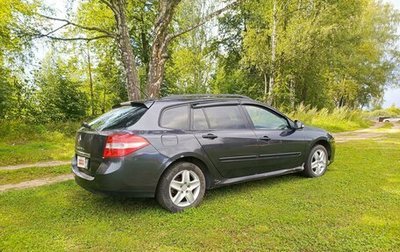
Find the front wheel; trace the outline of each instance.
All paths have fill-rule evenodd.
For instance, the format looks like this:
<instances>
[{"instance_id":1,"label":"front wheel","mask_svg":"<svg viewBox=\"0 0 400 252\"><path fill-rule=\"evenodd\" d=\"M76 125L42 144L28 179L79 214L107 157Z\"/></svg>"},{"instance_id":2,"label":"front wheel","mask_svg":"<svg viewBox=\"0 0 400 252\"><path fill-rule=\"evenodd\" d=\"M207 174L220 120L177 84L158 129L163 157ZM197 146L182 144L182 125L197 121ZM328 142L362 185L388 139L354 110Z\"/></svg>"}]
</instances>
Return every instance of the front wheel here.
<instances>
[{"instance_id":1,"label":"front wheel","mask_svg":"<svg viewBox=\"0 0 400 252\"><path fill-rule=\"evenodd\" d=\"M178 212L191 207L195 207L200 204L205 192L205 186L206 186L204 174L199 167L192 163L186 162L180 162L175 164L166 171L161 178L157 191L156 197L161 206L172 212Z\"/></svg>"},{"instance_id":2,"label":"front wheel","mask_svg":"<svg viewBox=\"0 0 400 252\"><path fill-rule=\"evenodd\" d=\"M328 155L327 151L325 147L321 145L315 145L310 152L309 156L305 165L305 170L304 168L303 174L308 177L319 177L323 175L326 172L328 163Z\"/></svg>"}]
</instances>

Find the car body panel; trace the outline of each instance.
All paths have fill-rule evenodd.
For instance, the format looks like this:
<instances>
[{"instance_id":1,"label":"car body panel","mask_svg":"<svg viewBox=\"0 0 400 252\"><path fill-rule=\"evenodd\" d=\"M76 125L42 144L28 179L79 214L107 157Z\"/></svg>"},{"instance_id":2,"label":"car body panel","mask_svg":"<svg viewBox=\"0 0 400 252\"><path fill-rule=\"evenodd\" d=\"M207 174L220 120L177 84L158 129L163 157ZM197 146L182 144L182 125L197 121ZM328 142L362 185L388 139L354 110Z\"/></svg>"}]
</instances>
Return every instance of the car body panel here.
<instances>
[{"instance_id":1,"label":"car body panel","mask_svg":"<svg viewBox=\"0 0 400 252\"><path fill-rule=\"evenodd\" d=\"M239 130L215 130L198 132L194 133L198 141L203 148L208 157L224 178L229 178L249 175L253 173L252 169L257 166L258 161L258 157L257 153L259 148L257 140L253 131L249 129L243 129ZM215 139L205 138L203 137L210 134L215 135Z\"/></svg>"}]
</instances>

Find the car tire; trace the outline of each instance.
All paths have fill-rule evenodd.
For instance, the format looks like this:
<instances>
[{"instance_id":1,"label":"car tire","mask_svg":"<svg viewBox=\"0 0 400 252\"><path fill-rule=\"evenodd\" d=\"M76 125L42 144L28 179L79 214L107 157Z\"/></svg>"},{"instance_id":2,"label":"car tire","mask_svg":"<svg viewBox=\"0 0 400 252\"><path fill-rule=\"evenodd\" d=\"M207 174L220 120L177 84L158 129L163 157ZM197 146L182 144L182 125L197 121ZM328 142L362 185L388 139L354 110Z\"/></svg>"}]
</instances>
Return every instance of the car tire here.
<instances>
[{"instance_id":1,"label":"car tire","mask_svg":"<svg viewBox=\"0 0 400 252\"><path fill-rule=\"evenodd\" d=\"M312 178L322 176L326 172L328 164L328 154L326 148L322 145L317 145L312 148L308 157L306 161L303 173L304 176Z\"/></svg>"},{"instance_id":2,"label":"car tire","mask_svg":"<svg viewBox=\"0 0 400 252\"><path fill-rule=\"evenodd\" d=\"M198 206L202 200L204 196L206 185L205 177L201 169L195 164L188 162L181 162L174 164L166 170L160 179L156 194L156 198L160 205L171 212L179 212L189 208Z\"/></svg>"}]
</instances>

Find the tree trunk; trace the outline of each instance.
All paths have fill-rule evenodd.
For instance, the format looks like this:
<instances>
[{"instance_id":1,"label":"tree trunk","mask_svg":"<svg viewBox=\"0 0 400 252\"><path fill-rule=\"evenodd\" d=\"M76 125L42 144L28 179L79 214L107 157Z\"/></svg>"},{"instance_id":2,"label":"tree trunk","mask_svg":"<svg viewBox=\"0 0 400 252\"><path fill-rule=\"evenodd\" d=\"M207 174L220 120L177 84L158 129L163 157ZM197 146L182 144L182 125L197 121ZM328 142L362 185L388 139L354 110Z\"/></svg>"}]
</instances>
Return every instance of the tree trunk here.
<instances>
[{"instance_id":1,"label":"tree trunk","mask_svg":"<svg viewBox=\"0 0 400 252\"><path fill-rule=\"evenodd\" d=\"M87 52L88 70L89 79L90 93L90 97L91 113L92 117L95 113L94 104L94 93L93 82L92 73L91 64L90 51L89 42L87 45Z\"/></svg>"},{"instance_id":2,"label":"tree trunk","mask_svg":"<svg viewBox=\"0 0 400 252\"><path fill-rule=\"evenodd\" d=\"M168 34L168 28L173 16L176 6L179 4L180 0L161 0L159 3L159 9L157 18L154 27L154 37L152 46L151 51L147 84L148 88L148 94L151 98L155 98L159 97L160 91L161 86L164 79L165 63L168 57L167 52L167 48L171 38Z\"/></svg>"},{"instance_id":3,"label":"tree trunk","mask_svg":"<svg viewBox=\"0 0 400 252\"><path fill-rule=\"evenodd\" d=\"M275 82L275 74L276 54L277 33L277 0L273 0L273 18L272 23L271 44L271 70L269 82L268 100L270 104L272 104L274 99L273 94L273 90Z\"/></svg>"},{"instance_id":4,"label":"tree trunk","mask_svg":"<svg viewBox=\"0 0 400 252\"><path fill-rule=\"evenodd\" d=\"M264 95L263 99L265 103L266 102L268 97L267 95L269 91L268 88L269 86L267 73L266 72L263 74L264 80Z\"/></svg>"},{"instance_id":5,"label":"tree trunk","mask_svg":"<svg viewBox=\"0 0 400 252\"><path fill-rule=\"evenodd\" d=\"M127 93L130 100L138 100L141 98L140 83L139 77L135 62L135 57L132 46L130 42L130 38L129 31L127 24L125 9L125 0L115 0L113 3L114 8L113 10L117 25L118 31L118 37L117 37L119 49L121 53L121 58L125 72Z\"/></svg>"}]
</instances>

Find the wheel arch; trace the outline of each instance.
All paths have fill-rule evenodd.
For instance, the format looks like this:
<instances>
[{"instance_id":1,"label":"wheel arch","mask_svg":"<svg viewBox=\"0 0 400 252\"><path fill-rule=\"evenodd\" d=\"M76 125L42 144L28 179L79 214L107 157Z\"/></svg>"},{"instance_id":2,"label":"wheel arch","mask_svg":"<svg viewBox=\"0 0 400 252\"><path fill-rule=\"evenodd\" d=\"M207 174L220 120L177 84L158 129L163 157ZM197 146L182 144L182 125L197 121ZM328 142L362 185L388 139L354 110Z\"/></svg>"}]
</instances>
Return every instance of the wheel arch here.
<instances>
[{"instance_id":1,"label":"wheel arch","mask_svg":"<svg viewBox=\"0 0 400 252\"><path fill-rule=\"evenodd\" d=\"M210 165L207 165L207 162L198 157L197 157L193 155L181 155L179 156L169 160L164 166L164 167L157 183L157 187L159 186L160 180L168 169L177 163L182 162L189 162L194 164L199 167L202 171L204 175L206 182L206 189L208 189L213 186L212 185L214 180L214 177L211 170L210 169Z\"/></svg>"},{"instance_id":2,"label":"wheel arch","mask_svg":"<svg viewBox=\"0 0 400 252\"><path fill-rule=\"evenodd\" d=\"M331 160L332 156L332 149L331 145L327 139L323 138L320 138L316 140L310 145L309 153L310 152L312 148L318 145L320 145L324 146L328 153L328 160Z\"/></svg>"}]
</instances>

